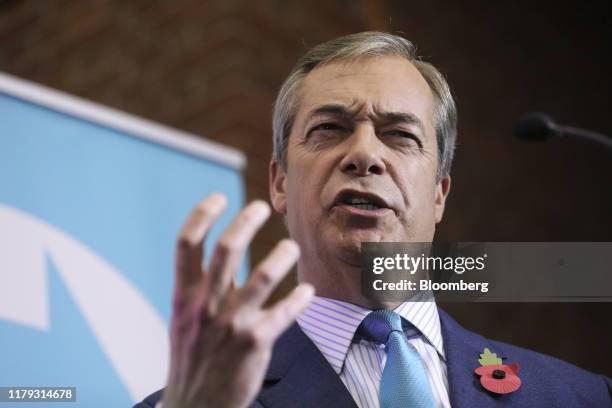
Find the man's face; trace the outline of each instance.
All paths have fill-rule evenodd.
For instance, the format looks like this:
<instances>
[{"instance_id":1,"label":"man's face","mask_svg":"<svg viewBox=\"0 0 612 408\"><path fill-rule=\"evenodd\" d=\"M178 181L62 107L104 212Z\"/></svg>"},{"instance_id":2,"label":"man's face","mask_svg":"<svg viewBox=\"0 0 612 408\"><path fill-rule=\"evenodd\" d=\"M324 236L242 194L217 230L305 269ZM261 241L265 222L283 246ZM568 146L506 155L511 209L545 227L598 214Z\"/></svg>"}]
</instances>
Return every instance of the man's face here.
<instances>
[{"instance_id":1,"label":"man's face","mask_svg":"<svg viewBox=\"0 0 612 408\"><path fill-rule=\"evenodd\" d=\"M361 242L398 241L428 242L433 239L435 224L441 220L450 183L449 177L436 184L438 158L433 116L433 96L427 83L415 67L405 59L397 57L380 57L333 63L317 68L307 75L303 83L299 108L288 142L286 174L275 162L271 163L271 195L275 210L286 214L290 234L300 245L304 256L320 256L333 254L348 263L357 265Z\"/></svg>"}]
</instances>

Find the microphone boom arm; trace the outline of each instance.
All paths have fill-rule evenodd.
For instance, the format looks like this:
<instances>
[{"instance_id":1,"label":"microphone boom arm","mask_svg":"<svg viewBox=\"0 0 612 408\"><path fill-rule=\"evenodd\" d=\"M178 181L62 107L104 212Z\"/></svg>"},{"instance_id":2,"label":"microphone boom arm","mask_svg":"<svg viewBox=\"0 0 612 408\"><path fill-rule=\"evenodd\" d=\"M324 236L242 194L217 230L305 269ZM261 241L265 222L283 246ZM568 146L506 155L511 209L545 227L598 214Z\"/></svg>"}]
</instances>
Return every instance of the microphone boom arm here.
<instances>
[{"instance_id":1,"label":"microphone boom arm","mask_svg":"<svg viewBox=\"0 0 612 408\"><path fill-rule=\"evenodd\" d=\"M589 141L594 143L598 143L603 145L607 147L612 154L612 138L600 133L588 130L567 126L557 126L559 135L566 137L570 137L577 138Z\"/></svg>"}]
</instances>

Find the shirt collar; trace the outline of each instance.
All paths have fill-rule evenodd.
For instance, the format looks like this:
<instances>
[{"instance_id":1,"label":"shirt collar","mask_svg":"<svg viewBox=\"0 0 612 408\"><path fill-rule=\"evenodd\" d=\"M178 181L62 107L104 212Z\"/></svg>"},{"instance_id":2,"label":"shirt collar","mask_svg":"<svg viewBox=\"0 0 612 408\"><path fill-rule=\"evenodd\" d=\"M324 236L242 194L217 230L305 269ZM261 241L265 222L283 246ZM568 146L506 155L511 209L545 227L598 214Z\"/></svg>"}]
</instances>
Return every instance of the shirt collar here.
<instances>
[{"instance_id":1,"label":"shirt collar","mask_svg":"<svg viewBox=\"0 0 612 408\"><path fill-rule=\"evenodd\" d=\"M362 321L372 310L350 303L319 296L315 296L310 304L297 318L298 323L303 331L314 343L336 372L340 374L356 331ZM437 307L434 300L419 302L404 302L393 310L418 329L426 341L434 347L442 359L445 359L440 323Z\"/></svg>"}]
</instances>

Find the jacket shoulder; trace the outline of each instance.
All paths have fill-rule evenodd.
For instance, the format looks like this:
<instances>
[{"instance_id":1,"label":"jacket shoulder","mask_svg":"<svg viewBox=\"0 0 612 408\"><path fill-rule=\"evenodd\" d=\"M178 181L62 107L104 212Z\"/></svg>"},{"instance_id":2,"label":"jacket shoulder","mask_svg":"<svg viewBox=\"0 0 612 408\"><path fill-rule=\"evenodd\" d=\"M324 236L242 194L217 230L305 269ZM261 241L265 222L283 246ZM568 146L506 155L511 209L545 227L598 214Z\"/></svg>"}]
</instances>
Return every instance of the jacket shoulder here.
<instances>
[{"instance_id":1,"label":"jacket shoulder","mask_svg":"<svg viewBox=\"0 0 612 408\"><path fill-rule=\"evenodd\" d=\"M503 342L491 340L463 328L446 313L439 309L447 362L450 389L453 406L494 406L503 400L511 406L532 407L546 406L555 407L612 407L611 383L609 378L585 370L554 357ZM519 369L518 375L522 383L521 388L516 392L500 398L485 393L473 371L479 365L478 359L485 347L489 349L502 359L504 364L518 363ZM481 403L469 403L477 399Z\"/></svg>"},{"instance_id":2,"label":"jacket shoulder","mask_svg":"<svg viewBox=\"0 0 612 408\"><path fill-rule=\"evenodd\" d=\"M612 381L608 377L587 371L573 364L545 354L499 341L489 341L501 354L506 364L517 362L520 370L519 374L524 373L525 377L538 383L540 387L544 387L548 391L560 395L574 394L579 401L584 401L586 406L590 405L586 401L592 401L599 396L601 401L607 401L608 406L612 406Z\"/></svg>"},{"instance_id":3,"label":"jacket shoulder","mask_svg":"<svg viewBox=\"0 0 612 408\"><path fill-rule=\"evenodd\" d=\"M133 408L154 408L158 401L160 401L163 394L163 389L161 389L146 397L144 400L136 404Z\"/></svg>"},{"instance_id":4,"label":"jacket shoulder","mask_svg":"<svg viewBox=\"0 0 612 408\"><path fill-rule=\"evenodd\" d=\"M136 404L133 408L155 408L155 405L162 399L164 389L160 389L146 397L144 400ZM262 405L258 401L254 401L250 407L251 408L262 408Z\"/></svg>"}]
</instances>

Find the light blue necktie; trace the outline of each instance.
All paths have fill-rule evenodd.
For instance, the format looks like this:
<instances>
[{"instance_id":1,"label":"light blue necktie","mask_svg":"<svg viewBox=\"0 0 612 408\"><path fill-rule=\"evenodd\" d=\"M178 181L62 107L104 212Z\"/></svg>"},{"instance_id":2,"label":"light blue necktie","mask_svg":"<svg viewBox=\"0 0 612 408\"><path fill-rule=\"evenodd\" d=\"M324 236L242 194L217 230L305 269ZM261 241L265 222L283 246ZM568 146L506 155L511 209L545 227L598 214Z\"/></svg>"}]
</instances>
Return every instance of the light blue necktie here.
<instances>
[{"instance_id":1,"label":"light blue necktie","mask_svg":"<svg viewBox=\"0 0 612 408\"><path fill-rule=\"evenodd\" d=\"M379 399L381 408L408 408L415 407L434 408L434 403L432 393L419 355L415 348L409 344L403 332L401 317L395 312L388 310L375 310L366 316L362 322L359 331L364 338L379 344L385 344L385 348L387 357L380 384Z\"/></svg>"}]
</instances>

